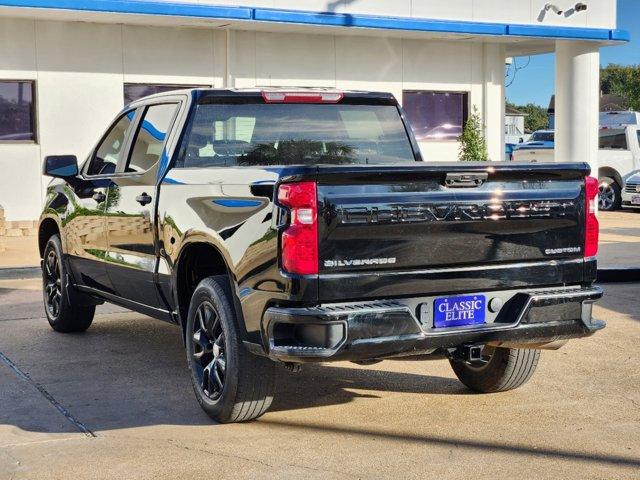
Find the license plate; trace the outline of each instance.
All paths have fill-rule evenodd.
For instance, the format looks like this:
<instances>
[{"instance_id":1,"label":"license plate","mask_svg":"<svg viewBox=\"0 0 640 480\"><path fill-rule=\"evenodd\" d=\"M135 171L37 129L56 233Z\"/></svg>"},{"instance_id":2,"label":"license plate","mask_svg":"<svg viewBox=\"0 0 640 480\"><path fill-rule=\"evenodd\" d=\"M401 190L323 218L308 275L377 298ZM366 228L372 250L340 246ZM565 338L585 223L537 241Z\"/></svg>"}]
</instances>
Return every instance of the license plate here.
<instances>
[{"instance_id":1,"label":"license plate","mask_svg":"<svg viewBox=\"0 0 640 480\"><path fill-rule=\"evenodd\" d=\"M434 327L439 328L452 327L473 325L485 323L485 311L486 300L484 295L470 295L466 296L462 296L438 298L434 300Z\"/></svg>"},{"instance_id":2,"label":"license plate","mask_svg":"<svg viewBox=\"0 0 640 480\"><path fill-rule=\"evenodd\" d=\"M635 195L637 196L632 196L631 201L632 204L635 205L640 205L640 195Z\"/></svg>"}]
</instances>

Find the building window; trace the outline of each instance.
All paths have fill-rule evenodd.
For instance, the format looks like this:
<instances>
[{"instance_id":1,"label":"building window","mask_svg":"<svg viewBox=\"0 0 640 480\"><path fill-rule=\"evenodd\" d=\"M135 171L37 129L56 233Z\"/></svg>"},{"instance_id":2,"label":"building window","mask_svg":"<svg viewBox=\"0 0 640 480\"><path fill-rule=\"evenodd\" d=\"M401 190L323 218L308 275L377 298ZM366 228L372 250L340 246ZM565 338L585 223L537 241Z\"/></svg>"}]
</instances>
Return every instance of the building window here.
<instances>
[{"instance_id":1,"label":"building window","mask_svg":"<svg viewBox=\"0 0 640 480\"><path fill-rule=\"evenodd\" d=\"M167 92L169 91L193 88L210 88L210 85L198 85L154 84L144 84L124 83L124 101L125 105L146 96L154 94Z\"/></svg>"},{"instance_id":2,"label":"building window","mask_svg":"<svg viewBox=\"0 0 640 480\"><path fill-rule=\"evenodd\" d=\"M28 141L32 142L36 141L35 124L34 91L34 82L30 81L10 81L0 80L0 142L5 141Z\"/></svg>"},{"instance_id":3,"label":"building window","mask_svg":"<svg viewBox=\"0 0 640 480\"><path fill-rule=\"evenodd\" d=\"M408 91L403 91L403 106L417 141L457 140L462 133L463 126L468 117L468 93L458 92Z\"/></svg>"}]
</instances>

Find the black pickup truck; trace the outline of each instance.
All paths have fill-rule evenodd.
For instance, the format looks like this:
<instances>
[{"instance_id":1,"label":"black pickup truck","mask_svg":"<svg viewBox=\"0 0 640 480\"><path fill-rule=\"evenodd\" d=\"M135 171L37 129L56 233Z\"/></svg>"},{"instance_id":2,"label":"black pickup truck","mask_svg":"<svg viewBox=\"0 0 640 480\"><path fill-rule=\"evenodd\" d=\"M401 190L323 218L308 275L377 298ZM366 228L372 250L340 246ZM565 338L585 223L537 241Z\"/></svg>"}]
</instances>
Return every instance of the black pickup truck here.
<instances>
[{"instance_id":1,"label":"black pickup truck","mask_svg":"<svg viewBox=\"0 0 640 480\"><path fill-rule=\"evenodd\" d=\"M80 168L74 155L46 156L43 173L52 177L39 227L46 315L55 332L79 332L90 327L97 304L108 301L181 326L195 396L208 415L220 422L246 421L264 414L273 399L276 364L295 370L303 363L348 360L364 364L402 356L437 356L448 358L457 377L475 392L497 392L525 384L536 368L541 349L557 348L569 339L588 336L606 325L592 318L592 304L603 295L595 285L598 230L595 208L598 185L586 164L425 163L401 109L391 94L365 92L195 89L151 96L128 105L117 117Z\"/></svg>"}]
</instances>

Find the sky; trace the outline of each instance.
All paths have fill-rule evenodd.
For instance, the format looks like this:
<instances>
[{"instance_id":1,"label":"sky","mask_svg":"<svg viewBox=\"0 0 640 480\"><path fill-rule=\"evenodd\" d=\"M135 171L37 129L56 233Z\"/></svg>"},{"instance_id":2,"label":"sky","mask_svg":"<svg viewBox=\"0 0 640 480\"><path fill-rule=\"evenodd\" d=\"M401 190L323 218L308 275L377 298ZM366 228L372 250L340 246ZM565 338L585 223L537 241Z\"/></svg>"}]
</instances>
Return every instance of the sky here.
<instances>
[{"instance_id":1,"label":"sky","mask_svg":"<svg viewBox=\"0 0 640 480\"><path fill-rule=\"evenodd\" d=\"M518 67L526 67L519 70L514 80L513 76L514 66L510 68L506 82L507 86L507 96L508 100L518 105L532 103L547 107L551 96L554 92L555 74L555 63L553 54L528 57L519 57L514 60ZM618 0L618 27L629 31L631 35L631 42L623 46L601 48L601 64L605 66L611 63L626 65L635 65L640 64L640 0Z\"/></svg>"}]
</instances>

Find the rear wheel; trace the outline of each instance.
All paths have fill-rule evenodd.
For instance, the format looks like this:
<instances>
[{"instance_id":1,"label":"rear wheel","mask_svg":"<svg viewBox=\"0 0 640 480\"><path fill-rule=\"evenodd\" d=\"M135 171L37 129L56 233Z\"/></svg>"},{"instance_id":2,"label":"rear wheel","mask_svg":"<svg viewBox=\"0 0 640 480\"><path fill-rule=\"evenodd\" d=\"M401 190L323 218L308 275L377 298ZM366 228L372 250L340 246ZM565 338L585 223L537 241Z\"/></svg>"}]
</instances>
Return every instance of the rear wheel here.
<instances>
[{"instance_id":1,"label":"rear wheel","mask_svg":"<svg viewBox=\"0 0 640 480\"><path fill-rule=\"evenodd\" d=\"M608 211L618 210L621 206L622 199L621 194L621 188L615 180L609 177L601 177L599 180L599 210Z\"/></svg>"},{"instance_id":2,"label":"rear wheel","mask_svg":"<svg viewBox=\"0 0 640 480\"><path fill-rule=\"evenodd\" d=\"M238 422L252 420L265 413L271 404L275 387L275 363L267 358L257 356L249 352L242 343L233 306L233 300L227 276L214 276L202 280L194 292L190 305L186 328L186 352L193 387L198 401L205 412L212 418L221 423Z\"/></svg>"},{"instance_id":3,"label":"rear wheel","mask_svg":"<svg viewBox=\"0 0 640 480\"><path fill-rule=\"evenodd\" d=\"M82 306L75 302L71 301L75 292L74 287L68 284L64 264L62 260L62 249L59 235L53 235L48 241L44 252L42 269L43 281L43 297L46 316L51 327L58 332L65 333L85 331L91 325L95 312L95 306Z\"/></svg>"},{"instance_id":4,"label":"rear wheel","mask_svg":"<svg viewBox=\"0 0 640 480\"><path fill-rule=\"evenodd\" d=\"M520 387L530 379L536 369L540 354L540 350L528 349L518 349L498 348L486 346L483 350L482 360L477 362L469 362L458 359L451 359L450 363L458 379L470 389L481 393L502 392Z\"/></svg>"}]
</instances>

